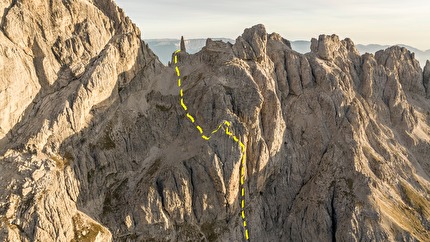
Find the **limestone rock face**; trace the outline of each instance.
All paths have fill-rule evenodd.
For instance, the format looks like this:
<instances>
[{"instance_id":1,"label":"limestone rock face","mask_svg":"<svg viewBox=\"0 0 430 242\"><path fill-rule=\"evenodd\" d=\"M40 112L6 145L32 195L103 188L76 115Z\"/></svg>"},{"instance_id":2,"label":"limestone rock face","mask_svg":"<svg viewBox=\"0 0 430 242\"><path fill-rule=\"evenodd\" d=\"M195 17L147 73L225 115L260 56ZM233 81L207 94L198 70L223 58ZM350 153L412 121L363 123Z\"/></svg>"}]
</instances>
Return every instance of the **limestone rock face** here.
<instances>
[{"instance_id":1,"label":"limestone rock face","mask_svg":"<svg viewBox=\"0 0 430 242\"><path fill-rule=\"evenodd\" d=\"M423 73L418 61L415 58L414 54L409 51L405 48L396 46L394 46L385 50L375 53L375 58L377 59L378 63L383 65L395 75L396 75L402 85L403 88L409 91L413 91L421 94L425 93L425 89L422 82L423 78Z\"/></svg>"},{"instance_id":2,"label":"limestone rock face","mask_svg":"<svg viewBox=\"0 0 430 242\"><path fill-rule=\"evenodd\" d=\"M241 152L236 142L220 131L206 142L187 117L188 111L207 134L225 120L231 122L231 130L246 146L245 209L250 240L257 241L428 241L430 237L430 164L430 143L429 62L422 72L413 56L406 50L394 47L374 55L360 55L351 40L323 35L312 41L312 52L305 55L293 51L288 41L277 34L267 34L263 24L245 30L234 45L210 40L200 53L192 55L182 52L177 56L187 113L181 106L175 66L164 67L140 39L140 32L111 0L49 2L16 0L0 2L5 9L0 38L0 61L3 78L0 83L0 104L6 113L0 120L0 241L244 241L239 196Z\"/></svg>"},{"instance_id":3,"label":"limestone rock face","mask_svg":"<svg viewBox=\"0 0 430 242\"><path fill-rule=\"evenodd\" d=\"M25 1L2 1L4 8L0 34L0 68L2 76L0 83L0 105L3 113L0 118L0 221L1 225L0 241L68 241L72 240L109 241L112 237L111 231L82 211L78 204L79 190L82 183L76 178L72 164L73 152L69 151L66 156L58 154L61 144L69 137L92 125L92 118L116 102L136 77L138 72L147 69L155 70L162 67L152 52L140 41L140 32L112 1ZM145 81L144 75L140 75L139 80Z\"/></svg>"},{"instance_id":4,"label":"limestone rock face","mask_svg":"<svg viewBox=\"0 0 430 242\"><path fill-rule=\"evenodd\" d=\"M233 48L235 55L242 59L248 60L252 60L260 62L265 58L267 41L267 34L264 26L260 24L247 29L244 31L243 35L238 37L235 42Z\"/></svg>"},{"instance_id":5,"label":"limestone rock face","mask_svg":"<svg viewBox=\"0 0 430 242\"><path fill-rule=\"evenodd\" d=\"M334 60L338 56L340 56L349 52L353 52L353 53L358 55L358 52L353 43L350 39L347 39L340 41L338 35L330 35L332 36L324 35L320 35L318 40L314 38L311 41L311 52L315 53L318 57L324 60Z\"/></svg>"}]
</instances>

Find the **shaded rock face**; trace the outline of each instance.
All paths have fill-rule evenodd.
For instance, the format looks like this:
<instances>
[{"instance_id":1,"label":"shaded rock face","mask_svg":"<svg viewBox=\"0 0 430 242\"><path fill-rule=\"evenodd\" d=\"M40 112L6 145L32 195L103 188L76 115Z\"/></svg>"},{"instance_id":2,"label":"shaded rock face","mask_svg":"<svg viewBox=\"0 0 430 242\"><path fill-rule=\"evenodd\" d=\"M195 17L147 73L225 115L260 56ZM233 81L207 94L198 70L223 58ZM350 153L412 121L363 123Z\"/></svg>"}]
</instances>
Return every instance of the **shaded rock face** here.
<instances>
[{"instance_id":1,"label":"shaded rock face","mask_svg":"<svg viewBox=\"0 0 430 242\"><path fill-rule=\"evenodd\" d=\"M423 84L425 88L427 96L428 97L430 97L430 61L427 61L425 67L424 66L423 79Z\"/></svg>"},{"instance_id":2,"label":"shaded rock face","mask_svg":"<svg viewBox=\"0 0 430 242\"><path fill-rule=\"evenodd\" d=\"M7 114L0 117L0 240L7 241L239 241L244 240L239 201L240 153L236 143L224 135L216 135L208 142L202 140L180 105L175 70L171 67L164 67L140 39L140 32L113 2L106 0L92 1L64 1L47 4L28 1L1 2L6 10L0 34L0 49L3 79L0 83L0 104ZM213 130L223 119L232 122L232 130L246 146L246 212L251 241L425 241L430 239L429 155L430 146L429 66L422 71L413 56L406 50L394 47L373 55L360 56L351 40L323 35L312 41L312 52L302 55L292 50L289 42L277 34L267 34L263 24L245 30L234 45L209 40L202 51L193 55L181 52L178 56L184 90L185 102L204 130ZM37 8L38 15L29 13Z\"/></svg>"}]
</instances>

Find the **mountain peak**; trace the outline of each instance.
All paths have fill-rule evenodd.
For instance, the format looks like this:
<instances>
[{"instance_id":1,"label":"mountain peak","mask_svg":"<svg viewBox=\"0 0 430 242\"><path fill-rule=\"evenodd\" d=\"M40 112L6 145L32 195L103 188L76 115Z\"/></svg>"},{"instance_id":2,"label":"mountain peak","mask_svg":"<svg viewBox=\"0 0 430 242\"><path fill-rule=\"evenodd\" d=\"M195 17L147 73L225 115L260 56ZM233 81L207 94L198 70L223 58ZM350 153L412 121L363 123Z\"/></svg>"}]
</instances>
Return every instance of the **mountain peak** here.
<instances>
[{"instance_id":1,"label":"mountain peak","mask_svg":"<svg viewBox=\"0 0 430 242\"><path fill-rule=\"evenodd\" d=\"M419 93L423 95L426 93L425 88L423 84L423 73L419 63L415 58L415 54L410 51L404 47L396 46L392 46L384 50L381 50L375 53L375 58L379 64L392 71L398 78L402 85L405 90L412 91Z\"/></svg>"},{"instance_id":2,"label":"mountain peak","mask_svg":"<svg viewBox=\"0 0 430 242\"><path fill-rule=\"evenodd\" d=\"M315 54L320 58L326 60L333 60L337 56L341 54L345 55L349 52L359 56L359 54L354 44L351 39L347 38L344 40L340 41L338 35L332 34L334 35L320 35L318 39L313 38L311 41L311 52Z\"/></svg>"},{"instance_id":3,"label":"mountain peak","mask_svg":"<svg viewBox=\"0 0 430 242\"><path fill-rule=\"evenodd\" d=\"M235 43L233 47L234 53L240 58L246 60L253 60L262 61L265 57L266 53L267 37L267 33L264 25L259 24L249 28L245 29L243 34L237 38Z\"/></svg>"},{"instance_id":4,"label":"mountain peak","mask_svg":"<svg viewBox=\"0 0 430 242\"><path fill-rule=\"evenodd\" d=\"M180 44L180 48L181 52L186 52L186 50L184 38L185 37L181 36Z\"/></svg>"}]
</instances>

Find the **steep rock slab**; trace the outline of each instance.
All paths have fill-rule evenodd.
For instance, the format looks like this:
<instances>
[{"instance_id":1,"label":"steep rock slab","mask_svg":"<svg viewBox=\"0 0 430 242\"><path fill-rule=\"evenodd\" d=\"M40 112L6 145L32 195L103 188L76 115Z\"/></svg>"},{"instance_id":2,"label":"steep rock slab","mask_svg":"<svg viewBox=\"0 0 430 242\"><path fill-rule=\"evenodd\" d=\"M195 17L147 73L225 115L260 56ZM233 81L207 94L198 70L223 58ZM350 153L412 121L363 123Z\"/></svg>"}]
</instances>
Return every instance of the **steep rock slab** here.
<instances>
[{"instance_id":1,"label":"steep rock slab","mask_svg":"<svg viewBox=\"0 0 430 242\"><path fill-rule=\"evenodd\" d=\"M136 78L138 72L153 73L162 66L152 53L140 40L140 32L112 1L65 1L61 2L25 1L12 1L2 17L1 46L2 52L5 56L2 60L4 78L0 86L2 89L0 102L11 114L1 116L1 138L0 143L1 165L1 230L0 239L12 241L68 241L73 240L108 241L112 239L111 231L80 210L79 195L81 187L85 185L74 171L74 159L73 152L58 154L60 145L68 137L91 125L92 117L121 99L119 92L127 92L130 85L139 86L148 81L143 74Z\"/></svg>"}]
</instances>

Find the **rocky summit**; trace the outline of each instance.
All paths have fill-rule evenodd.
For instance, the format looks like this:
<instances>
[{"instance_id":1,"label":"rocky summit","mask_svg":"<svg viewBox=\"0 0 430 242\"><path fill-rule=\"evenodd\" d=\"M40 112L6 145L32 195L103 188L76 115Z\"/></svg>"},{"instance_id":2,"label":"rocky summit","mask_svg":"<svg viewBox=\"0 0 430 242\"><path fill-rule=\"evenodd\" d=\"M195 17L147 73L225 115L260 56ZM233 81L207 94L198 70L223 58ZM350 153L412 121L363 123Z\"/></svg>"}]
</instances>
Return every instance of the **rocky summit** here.
<instances>
[{"instance_id":1,"label":"rocky summit","mask_svg":"<svg viewBox=\"0 0 430 242\"><path fill-rule=\"evenodd\" d=\"M245 241L239 190L241 153L236 141L220 132L207 141L203 140L181 106L175 65L164 66L141 39L140 31L112 0L72 0L54 1L0 0L3 11L0 27L0 241ZM245 210L250 241L430 241L430 61L422 70L414 55L406 49L394 46L374 54L360 54L350 39L341 40L335 35L322 35L312 41L310 54L300 54L291 49L290 42L276 33L268 34L262 24L248 29L231 44L208 39L204 49L196 54L178 53L177 60L181 73L184 98L189 110L204 130L213 130L226 119L231 123L231 130L246 145Z\"/></svg>"}]
</instances>

